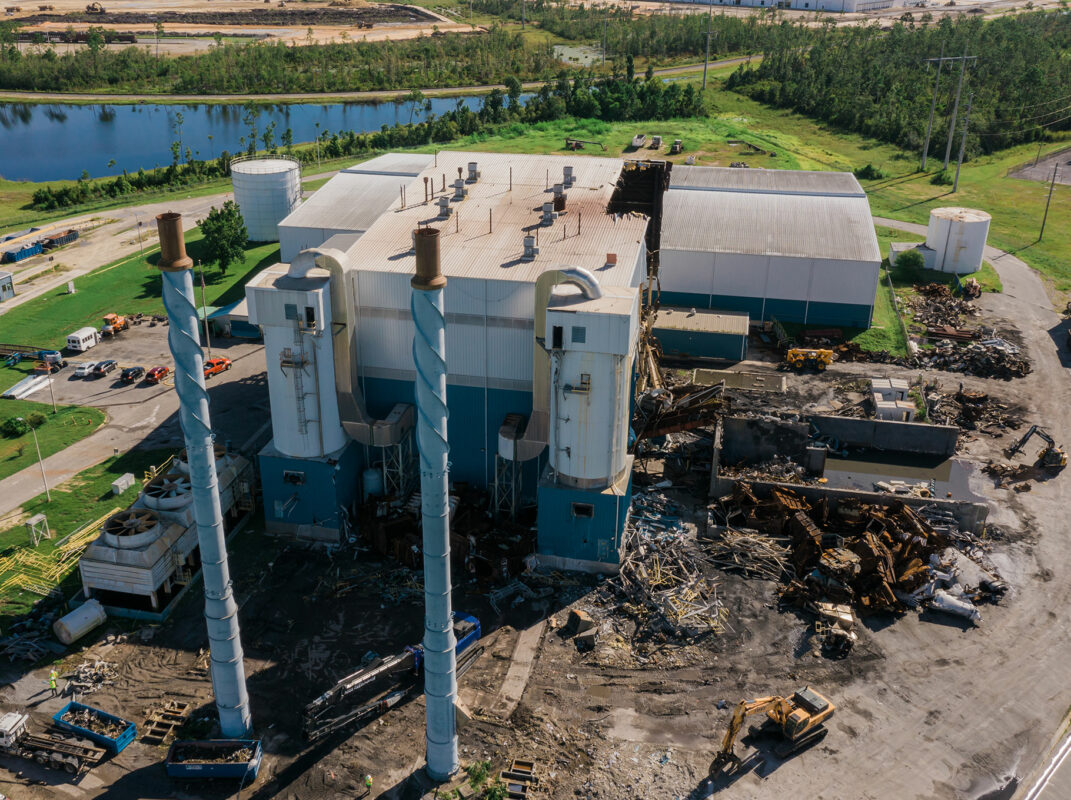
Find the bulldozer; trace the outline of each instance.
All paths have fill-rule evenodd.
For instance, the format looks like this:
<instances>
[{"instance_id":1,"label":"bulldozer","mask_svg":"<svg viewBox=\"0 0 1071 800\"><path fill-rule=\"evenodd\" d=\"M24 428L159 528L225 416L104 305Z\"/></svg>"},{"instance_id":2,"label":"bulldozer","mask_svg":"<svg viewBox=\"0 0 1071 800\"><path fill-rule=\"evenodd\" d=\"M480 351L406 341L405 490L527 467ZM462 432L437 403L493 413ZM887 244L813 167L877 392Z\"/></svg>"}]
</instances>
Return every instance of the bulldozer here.
<instances>
[{"instance_id":1,"label":"bulldozer","mask_svg":"<svg viewBox=\"0 0 1071 800\"><path fill-rule=\"evenodd\" d=\"M1057 445L1051 436L1037 425L1033 425L1024 436L1008 447L1005 454L1010 459L1023 450L1031 438L1036 435L1043 440L1046 444L1038 453L1035 466L1055 471L1064 468L1067 464L1067 457L1065 451Z\"/></svg>"},{"instance_id":2,"label":"bulldozer","mask_svg":"<svg viewBox=\"0 0 1071 800\"><path fill-rule=\"evenodd\" d=\"M723 739L721 748L710 765L710 774L715 775L727 769L732 770L738 769L742 762L734 752L735 741L746 718L758 713L766 713L764 727L771 728L782 737L783 741L775 748L775 753L780 759L811 746L823 739L828 731L824 724L834 713L836 707L829 699L808 686L796 691L791 697L771 696L750 700L742 700L735 709Z\"/></svg>"},{"instance_id":3,"label":"bulldozer","mask_svg":"<svg viewBox=\"0 0 1071 800\"><path fill-rule=\"evenodd\" d=\"M785 362L789 367L799 370L808 367L812 367L818 371L824 371L834 361L834 352L829 349L819 349L792 347L786 351Z\"/></svg>"}]
</instances>

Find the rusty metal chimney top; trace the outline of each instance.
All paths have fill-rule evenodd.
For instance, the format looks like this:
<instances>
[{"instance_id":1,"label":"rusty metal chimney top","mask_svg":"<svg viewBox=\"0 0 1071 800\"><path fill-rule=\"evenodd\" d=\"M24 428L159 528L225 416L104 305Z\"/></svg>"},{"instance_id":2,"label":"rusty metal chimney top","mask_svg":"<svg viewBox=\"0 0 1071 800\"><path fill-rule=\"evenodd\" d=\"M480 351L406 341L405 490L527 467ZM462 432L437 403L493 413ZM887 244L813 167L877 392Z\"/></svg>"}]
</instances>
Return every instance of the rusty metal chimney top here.
<instances>
[{"instance_id":1,"label":"rusty metal chimney top","mask_svg":"<svg viewBox=\"0 0 1071 800\"><path fill-rule=\"evenodd\" d=\"M444 288L448 280L441 274L440 253L440 231L436 228L425 227L416 229L413 233L416 261L416 274L411 280L412 288L422 291L430 291Z\"/></svg>"},{"instance_id":2,"label":"rusty metal chimney top","mask_svg":"<svg viewBox=\"0 0 1071 800\"><path fill-rule=\"evenodd\" d=\"M156 217L161 250L158 268L163 271L172 271L176 272L191 269L193 265L192 259L186 255L183 233L181 214L174 212L166 212Z\"/></svg>"}]
</instances>

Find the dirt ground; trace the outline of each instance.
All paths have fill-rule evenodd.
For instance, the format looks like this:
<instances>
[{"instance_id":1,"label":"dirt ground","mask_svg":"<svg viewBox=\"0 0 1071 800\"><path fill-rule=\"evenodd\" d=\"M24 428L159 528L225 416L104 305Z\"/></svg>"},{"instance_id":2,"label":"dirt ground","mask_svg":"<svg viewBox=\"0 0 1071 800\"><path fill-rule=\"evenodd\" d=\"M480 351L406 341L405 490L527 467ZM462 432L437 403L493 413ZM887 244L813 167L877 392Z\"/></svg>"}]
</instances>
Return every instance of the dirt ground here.
<instances>
[{"instance_id":1,"label":"dirt ground","mask_svg":"<svg viewBox=\"0 0 1071 800\"><path fill-rule=\"evenodd\" d=\"M1058 184L1071 185L1071 148L1066 148L1057 152L1050 154L1034 163L1033 162L1011 173L1010 177L1047 183L1053 180L1054 169L1056 173L1055 179Z\"/></svg>"},{"instance_id":2,"label":"dirt ground","mask_svg":"<svg viewBox=\"0 0 1071 800\"><path fill-rule=\"evenodd\" d=\"M989 501L993 559L1012 588L1002 604L985 607L979 628L933 613L865 617L857 648L843 661L813 657L807 642L808 620L778 609L774 584L716 572L713 576L729 614L723 633L689 641L651 641L643 652L630 645L631 622L602 600L602 581L562 573L543 578L552 595L495 613L478 585L461 582L454 591L454 607L481 618L485 651L460 682L463 697L476 698L460 731L461 760L490 759L499 770L512 758L532 758L539 764L544 796L631 800L722 797L751 800L806 796L834 800L1008 799L1042 761L1071 704L1066 675L1071 633L1061 621L1071 595L1066 534L1067 474L1036 482L1028 493L1010 492L976 469L970 488ZM427 787L420 778L424 750L422 701L419 697L355 732L309 749L300 739L300 708L371 653L390 654L421 638L422 596L415 574L359 549L326 554L267 537L255 520L230 545L255 730L267 753L260 777L240 797L333 800L359 796L365 773L375 776L375 797L420 798ZM118 664L119 679L85 701L142 724L147 708L172 698L195 704L195 719L211 713L211 685L197 658L207 641L195 591L162 627L112 623L64 661L61 673L96 656ZM997 381L926 371L951 393L961 382L1024 410L1027 421L1043 424L1066 446L1071 438L1066 323L1054 313L1035 274L996 259L1006 292L979 299L987 323L1017 329L1035 369L1023 380ZM788 761L775 758L767 741L746 738L738 747L746 767L730 779L708 780L708 768L734 704L743 698L789 692L811 684L838 706L825 741ZM0 757L0 792L30 800L105 797L231 797L238 786L175 786L163 775L163 749L138 742L76 781L26 762ZM836 384L867 374L915 378L919 371L884 365L836 364L826 375L790 375L786 394L740 398L753 411L822 411L842 402ZM47 670L3 665L3 708L30 705L39 724L60 706L45 694ZM599 644L584 654L558 632L570 607L591 611L600 628ZM704 474L674 478L673 495L694 527L705 519ZM980 463L998 455L1011 438L977 435L964 445L964 456ZM516 689L509 676L529 657L520 632L532 629L531 671ZM736 367L747 372L773 368L761 357Z\"/></svg>"}]
</instances>

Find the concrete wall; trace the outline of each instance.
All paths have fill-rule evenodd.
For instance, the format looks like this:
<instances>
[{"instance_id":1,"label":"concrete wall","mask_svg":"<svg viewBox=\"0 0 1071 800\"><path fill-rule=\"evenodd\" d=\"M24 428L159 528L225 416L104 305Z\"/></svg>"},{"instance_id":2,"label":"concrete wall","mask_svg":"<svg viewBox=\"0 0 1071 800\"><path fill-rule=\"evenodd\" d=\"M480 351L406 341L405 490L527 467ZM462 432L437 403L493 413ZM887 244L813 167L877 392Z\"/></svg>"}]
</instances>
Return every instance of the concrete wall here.
<instances>
[{"instance_id":1,"label":"concrete wall","mask_svg":"<svg viewBox=\"0 0 1071 800\"><path fill-rule=\"evenodd\" d=\"M842 446L873 448L887 451L951 457L955 454L959 431L957 427L831 416L813 416L808 419L821 433L838 438Z\"/></svg>"},{"instance_id":2,"label":"concrete wall","mask_svg":"<svg viewBox=\"0 0 1071 800\"><path fill-rule=\"evenodd\" d=\"M789 423L779 420L768 420L753 418L724 418L717 427L721 443L720 464L735 465L742 462L751 463L766 461L777 455L801 457L809 438L809 426L805 423Z\"/></svg>"}]
</instances>

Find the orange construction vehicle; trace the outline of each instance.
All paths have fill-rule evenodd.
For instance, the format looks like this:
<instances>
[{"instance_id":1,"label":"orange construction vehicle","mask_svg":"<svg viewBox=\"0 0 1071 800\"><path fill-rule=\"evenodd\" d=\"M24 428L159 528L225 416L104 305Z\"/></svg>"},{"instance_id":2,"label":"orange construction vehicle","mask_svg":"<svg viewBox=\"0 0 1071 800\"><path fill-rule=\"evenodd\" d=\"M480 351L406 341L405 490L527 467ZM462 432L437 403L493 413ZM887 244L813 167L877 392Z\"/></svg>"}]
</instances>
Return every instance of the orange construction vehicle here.
<instances>
[{"instance_id":1,"label":"orange construction vehicle","mask_svg":"<svg viewBox=\"0 0 1071 800\"><path fill-rule=\"evenodd\" d=\"M789 697L773 696L740 702L735 709L724 737L721 749L710 766L710 774L715 774L729 767L734 769L740 765L741 759L734 754L734 744L745 719L751 715L765 712L767 718L763 723L782 737L783 741L775 750L776 756L783 758L808 747L823 739L827 732L824 722L834 714L835 707L829 699L809 687L805 687Z\"/></svg>"},{"instance_id":2,"label":"orange construction vehicle","mask_svg":"<svg viewBox=\"0 0 1071 800\"><path fill-rule=\"evenodd\" d=\"M128 328L129 324L126 318L120 315L113 313L109 313L104 316L103 321L105 323L101 330L101 334L105 336L113 335Z\"/></svg>"}]
</instances>

